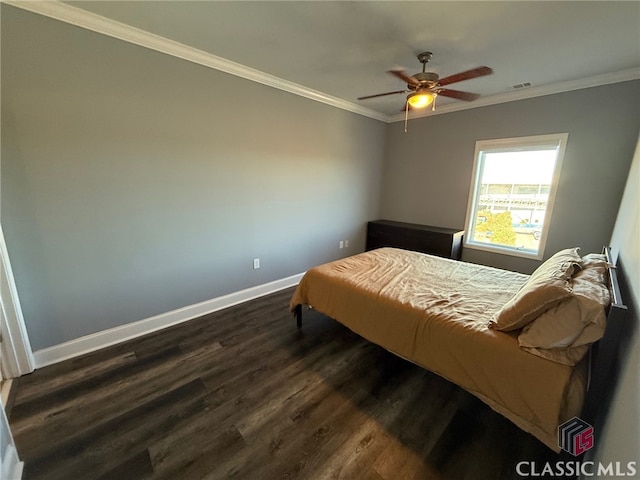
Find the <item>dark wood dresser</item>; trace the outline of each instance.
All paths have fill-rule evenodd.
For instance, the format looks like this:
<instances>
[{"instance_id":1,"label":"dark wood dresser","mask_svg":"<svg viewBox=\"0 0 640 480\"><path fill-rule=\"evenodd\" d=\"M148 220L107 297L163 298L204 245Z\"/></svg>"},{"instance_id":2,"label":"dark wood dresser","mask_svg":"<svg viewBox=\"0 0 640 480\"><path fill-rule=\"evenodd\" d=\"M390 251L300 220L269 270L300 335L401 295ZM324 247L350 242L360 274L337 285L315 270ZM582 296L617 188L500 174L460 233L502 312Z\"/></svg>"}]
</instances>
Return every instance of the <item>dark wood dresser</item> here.
<instances>
[{"instance_id":1,"label":"dark wood dresser","mask_svg":"<svg viewBox=\"0 0 640 480\"><path fill-rule=\"evenodd\" d=\"M392 247L421 252L459 260L462 253L462 243L464 231L453 229L415 224L384 220L367 222L367 231L366 250L384 247Z\"/></svg>"}]
</instances>

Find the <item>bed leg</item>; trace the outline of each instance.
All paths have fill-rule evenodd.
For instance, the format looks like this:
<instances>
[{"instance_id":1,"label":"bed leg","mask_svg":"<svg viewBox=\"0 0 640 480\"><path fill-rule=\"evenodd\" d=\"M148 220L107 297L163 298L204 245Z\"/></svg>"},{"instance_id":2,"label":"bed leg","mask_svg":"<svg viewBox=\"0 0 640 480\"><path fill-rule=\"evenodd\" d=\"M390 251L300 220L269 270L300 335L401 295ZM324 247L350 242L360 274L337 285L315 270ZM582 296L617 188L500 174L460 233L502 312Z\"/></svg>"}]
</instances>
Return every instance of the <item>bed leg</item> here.
<instances>
[{"instance_id":1,"label":"bed leg","mask_svg":"<svg viewBox=\"0 0 640 480\"><path fill-rule=\"evenodd\" d=\"M298 329L300 329L302 324L302 306L303 305L299 304L295 307L294 314L296 321L296 325Z\"/></svg>"}]
</instances>

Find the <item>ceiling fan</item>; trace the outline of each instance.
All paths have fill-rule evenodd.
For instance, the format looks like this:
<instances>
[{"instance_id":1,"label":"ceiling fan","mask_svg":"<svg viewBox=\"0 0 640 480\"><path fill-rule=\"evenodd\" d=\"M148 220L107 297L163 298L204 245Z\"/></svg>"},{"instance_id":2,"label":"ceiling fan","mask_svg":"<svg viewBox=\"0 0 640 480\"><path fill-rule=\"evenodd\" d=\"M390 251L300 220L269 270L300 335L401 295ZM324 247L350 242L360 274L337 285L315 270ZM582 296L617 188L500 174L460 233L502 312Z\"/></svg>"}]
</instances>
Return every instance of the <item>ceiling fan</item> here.
<instances>
[{"instance_id":1,"label":"ceiling fan","mask_svg":"<svg viewBox=\"0 0 640 480\"><path fill-rule=\"evenodd\" d=\"M423 67L422 71L412 76L406 75L403 70L391 70L387 72L406 82L408 90L402 90L360 97L357 100L363 100L390 95L410 93L407 97L405 105L405 112L412 108L424 108L432 103L435 111L435 99L439 95L465 101L472 101L478 98L479 94L444 88L444 86L494 73L491 68L484 66L462 72L440 79L438 74L431 72L426 72L426 65L430 60L433 54L429 51L420 53L417 57Z\"/></svg>"}]
</instances>

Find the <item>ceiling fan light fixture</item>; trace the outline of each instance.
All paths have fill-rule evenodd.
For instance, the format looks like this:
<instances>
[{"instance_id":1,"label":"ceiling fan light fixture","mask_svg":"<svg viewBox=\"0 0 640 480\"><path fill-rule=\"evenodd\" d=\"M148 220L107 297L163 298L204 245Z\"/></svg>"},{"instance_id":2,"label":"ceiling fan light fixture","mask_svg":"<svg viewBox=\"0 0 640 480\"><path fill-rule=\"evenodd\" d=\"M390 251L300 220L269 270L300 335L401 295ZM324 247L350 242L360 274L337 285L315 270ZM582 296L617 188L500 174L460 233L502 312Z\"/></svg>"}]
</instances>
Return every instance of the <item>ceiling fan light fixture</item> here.
<instances>
[{"instance_id":1,"label":"ceiling fan light fixture","mask_svg":"<svg viewBox=\"0 0 640 480\"><path fill-rule=\"evenodd\" d=\"M415 92L411 94L407 97L407 101L409 105L413 108L423 108L429 106L434 100L437 94L433 92L426 92Z\"/></svg>"}]
</instances>

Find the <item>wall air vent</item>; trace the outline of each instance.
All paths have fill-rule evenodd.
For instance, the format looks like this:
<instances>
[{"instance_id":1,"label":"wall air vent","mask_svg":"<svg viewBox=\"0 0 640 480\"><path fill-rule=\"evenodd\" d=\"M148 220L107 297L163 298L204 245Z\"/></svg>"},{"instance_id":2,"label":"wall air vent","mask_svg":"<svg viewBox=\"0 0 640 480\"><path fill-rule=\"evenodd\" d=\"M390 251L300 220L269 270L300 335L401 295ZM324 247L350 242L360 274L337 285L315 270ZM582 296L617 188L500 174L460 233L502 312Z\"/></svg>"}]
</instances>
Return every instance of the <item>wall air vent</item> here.
<instances>
[{"instance_id":1,"label":"wall air vent","mask_svg":"<svg viewBox=\"0 0 640 480\"><path fill-rule=\"evenodd\" d=\"M520 89L530 87L533 85L529 82L524 82L526 83L523 83L515 85L512 86L513 89Z\"/></svg>"}]
</instances>

